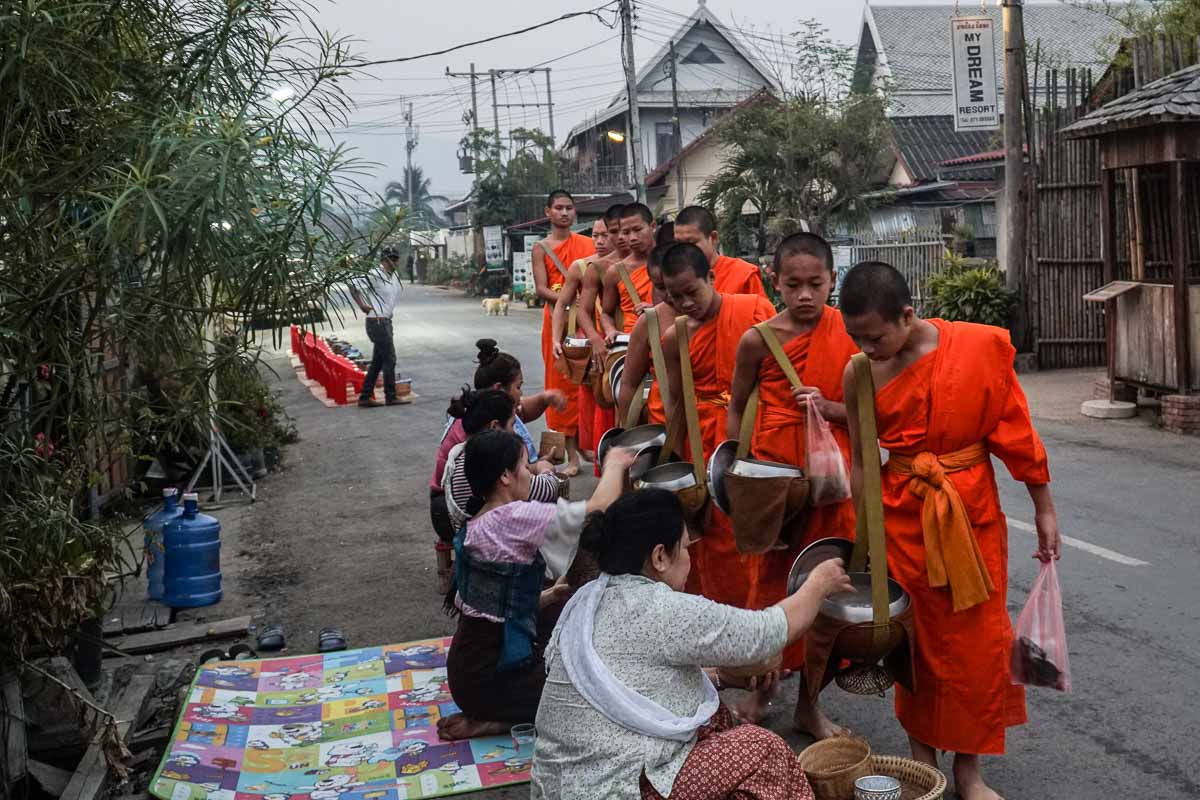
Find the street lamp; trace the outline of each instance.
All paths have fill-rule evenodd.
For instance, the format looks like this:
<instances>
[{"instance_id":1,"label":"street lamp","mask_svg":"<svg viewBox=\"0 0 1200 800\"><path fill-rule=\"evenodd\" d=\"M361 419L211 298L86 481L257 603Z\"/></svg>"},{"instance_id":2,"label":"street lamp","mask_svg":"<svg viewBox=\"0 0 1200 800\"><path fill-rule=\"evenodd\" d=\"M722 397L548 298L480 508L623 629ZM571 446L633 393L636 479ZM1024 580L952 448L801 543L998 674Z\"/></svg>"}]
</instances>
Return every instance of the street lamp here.
<instances>
[{"instance_id":1,"label":"street lamp","mask_svg":"<svg viewBox=\"0 0 1200 800\"><path fill-rule=\"evenodd\" d=\"M624 133L618 130L610 130L605 133L608 140L617 144L623 144L626 138Z\"/></svg>"}]
</instances>

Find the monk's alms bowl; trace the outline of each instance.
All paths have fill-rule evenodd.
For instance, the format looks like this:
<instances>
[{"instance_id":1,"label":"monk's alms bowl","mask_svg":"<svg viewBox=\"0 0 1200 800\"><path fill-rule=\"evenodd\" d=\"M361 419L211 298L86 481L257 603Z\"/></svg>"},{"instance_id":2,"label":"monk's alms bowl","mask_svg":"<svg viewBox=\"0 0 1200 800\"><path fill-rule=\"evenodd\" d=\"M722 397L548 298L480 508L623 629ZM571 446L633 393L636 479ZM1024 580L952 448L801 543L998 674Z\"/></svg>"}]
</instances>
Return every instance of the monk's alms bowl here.
<instances>
[{"instance_id":1,"label":"monk's alms bowl","mask_svg":"<svg viewBox=\"0 0 1200 800\"><path fill-rule=\"evenodd\" d=\"M731 514L731 506L724 482L725 474L736 459L736 454L739 444L738 440L726 440L717 446L709 460L707 467L706 475L709 493L714 503L721 511L727 515Z\"/></svg>"},{"instance_id":2,"label":"monk's alms bowl","mask_svg":"<svg viewBox=\"0 0 1200 800\"><path fill-rule=\"evenodd\" d=\"M666 429L664 425L650 424L627 429L617 427L609 430L601 438L597 446L597 457L601 465L612 446L621 447L633 450L639 455L630 470L630 478L637 479L656 463L660 451L666 440Z\"/></svg>"},{"instance_id":3,"label":"monk's alms bowl","mask_svg":"<svg viewBox=\"0 0 1200 800\"><path fill-rule=\"evenodd\" d=\"M630 335L622 333L615 336L612 348L628 348L630 341Z\"/></svg>"},{"instance_id":4,"label":"monk's alms bowl","mask_svg":"<svg viewBox=\"0 0 1200 800\"><path fill-rule=\"evenodd\" d=\"M871 590L871 578L868 572L854 572L849 574L854 588L852 592L840 593L827 598L822 602L821 613L834 619L854 623L870 623L874 620ZM815 541L801 551L794 563L788 579L788 593L793 593L801 587L813 569L822 562L834 558L841 558L847 566L853 552L854 542L835 536ZM908 609L912 603L906 591L897 582L888 578L889 614L894 618Z\"/></svg>"},{"instance_id":5,"label":"monk's alms bowl","mask_svg":"<svg viewBox=\"0 0 1200 800\"><path fill-rule=\"evenodd\" d=\"M694 469L690 463L682 462L671 462L656 466L649 470L636 481L635 486L640 489L649 488L656 488L676 492L691 488L697 485Z\"/></svg>"}]
</instances>

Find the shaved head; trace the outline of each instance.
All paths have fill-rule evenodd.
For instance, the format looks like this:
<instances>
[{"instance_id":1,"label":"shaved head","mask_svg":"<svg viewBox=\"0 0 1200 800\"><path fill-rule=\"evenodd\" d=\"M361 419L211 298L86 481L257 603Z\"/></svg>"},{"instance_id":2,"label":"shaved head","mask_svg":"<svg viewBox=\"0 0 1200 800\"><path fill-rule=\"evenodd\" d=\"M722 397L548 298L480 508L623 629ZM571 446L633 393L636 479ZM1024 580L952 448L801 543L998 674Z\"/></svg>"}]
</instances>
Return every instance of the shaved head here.
<instances>
[{"instance_id":1,"label":"shaved head","mask_svg":"<svg viewBox=\"0 0 1200 800\"><path fill-rule=\"evenodd\" d=\"M777 248L774 257L774 269L778 273L785 260L796 256L805 255L817 258L830 270L834 269L834 264L832 248L826 240L816 234L805 232L799 232L786 237Z\"/></svg>"},{"instance_id":2,"label":"shaved head","mask_svg":"<svg viewBox=\"0 0 1200 800\"><path fill-rule=\"evenodd\" d=\"M878 261L860 262L849 270L842 285L839 298L839 305L844 315L857 318L875 311L883 321L892 322L899 320L912 305L911 291L903 275L894 266Z\"/></svg>"},{"instance_id":3,"label":"shaved head","mask_svg":"<svg viewBox=\"0 0 1200 800\"><path fill-rule=\"evenodd\" d=\"M677 225L695 227L706 236L710 236L717 228L716 220L712 212L705 207L693 205L684 208L677 215L675 221Z\"/></svg>"}]
</instances>

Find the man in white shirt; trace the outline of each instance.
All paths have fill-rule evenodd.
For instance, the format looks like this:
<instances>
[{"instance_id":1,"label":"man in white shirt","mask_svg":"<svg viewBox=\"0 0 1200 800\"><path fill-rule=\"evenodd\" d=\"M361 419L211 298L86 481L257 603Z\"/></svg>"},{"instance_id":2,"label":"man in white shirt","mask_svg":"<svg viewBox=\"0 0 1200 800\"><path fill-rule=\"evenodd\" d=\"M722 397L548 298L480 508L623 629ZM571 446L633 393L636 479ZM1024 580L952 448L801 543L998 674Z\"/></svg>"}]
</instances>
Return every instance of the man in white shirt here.
<instances>
[{"instance_id":1,"label":"man in white shirt","mask_svg":"<svg viewBox=\"0 0 1200 800\"><path fill-rule=\"evenodd\" d=\"M358 405L365 408L406 404L412 402L410 397L397 398L395 370L396 357L393 336L392 315L402 289L402 278L396 271L400 258L399 251L393 247L383 249L380 265L369 273L361 286L351 286L351 296L366 316L366 332L373 345L372 360L364 381ZM371 398L371 392L381 372L383 376L385 403L381 403Z\"/></svg>"}]
</instances>

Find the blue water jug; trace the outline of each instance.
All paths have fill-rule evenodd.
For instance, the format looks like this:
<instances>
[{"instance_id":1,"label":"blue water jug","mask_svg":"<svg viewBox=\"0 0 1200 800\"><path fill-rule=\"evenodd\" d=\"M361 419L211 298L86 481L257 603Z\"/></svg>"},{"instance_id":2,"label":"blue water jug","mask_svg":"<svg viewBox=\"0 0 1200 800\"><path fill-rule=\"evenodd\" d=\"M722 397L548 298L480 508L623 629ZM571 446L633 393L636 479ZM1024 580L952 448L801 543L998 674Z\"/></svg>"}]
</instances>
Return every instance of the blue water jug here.
<instances>
[{"instance_id":1,"label":"blue water jug","mask_svg":"<svg viewBox=\"0 0 1200 800\"><path fill-rule=\"evenodd\" d=\"M198 496L194 493L183 494L184 513L164 526L165 556L165 603L174 608L198 607L215 603L221 599L220 544L220 523L216 518L198 512Z\"/></svg>"},{"instance_id":2,"label":"blue water jug","mask_svg":"<svg viewBox=\"0 0 1200 800\"><path fill-rule=\"evenodd\" d=\"M148 597L153 600L161 600L164 595L164 568L165 564L163 530L167 523L182 515L183 509L177 506L177 489L166 487L163 491L163 507L147 518L144 523L144 547L148 584Z\"/></svg>"}]
</instances>

